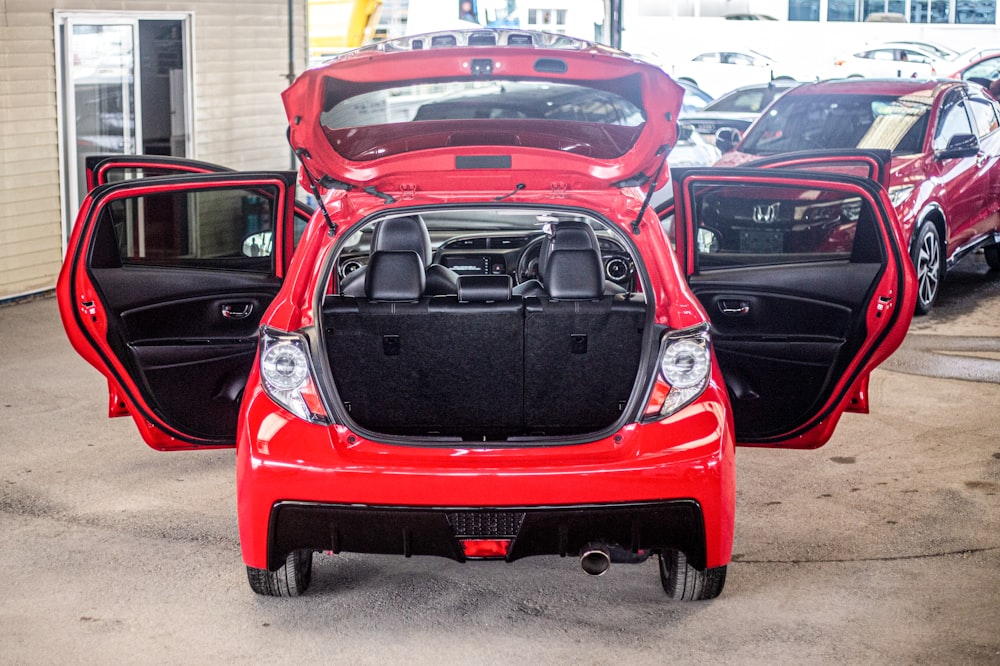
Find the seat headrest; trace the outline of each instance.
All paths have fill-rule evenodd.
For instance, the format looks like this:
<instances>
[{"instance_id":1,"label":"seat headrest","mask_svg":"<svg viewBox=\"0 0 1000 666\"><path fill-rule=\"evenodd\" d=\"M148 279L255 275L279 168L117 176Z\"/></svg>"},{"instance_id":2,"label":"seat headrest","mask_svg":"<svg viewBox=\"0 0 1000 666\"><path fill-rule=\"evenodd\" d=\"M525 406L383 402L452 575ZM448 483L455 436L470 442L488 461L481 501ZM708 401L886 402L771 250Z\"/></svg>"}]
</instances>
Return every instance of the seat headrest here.
<instances>
[{"instance_id":1,"label":"seat headrest","mask_svg":"<svg viewBox=\"0 0 1000 666\"><path fill-rule=\"evenodd\" d=\"M458 301L467 303L504 302L511 300L512 282L510 275L460 275L458 279Z\"/></svg>"},{"instance_id":2,"label":"seat headrest","mask_svg":"<svg viewBox=\"0 0 1000 666\"><path fill-rule=\"evenodd\" d=\"M599 253L600 249L599 242L593 229L588 223L577 221L564 221L553 226L551 237L547 238L540 249L538 264L539 274L544 275L548 257L554 249L573 249L578 250L591 249Z\"/></svg>"},{"instance_id":3,"label":"seat headrest","mask_svg":"<svg viewBox=\"0 0 1000 666\"><path fill-rule=\"evenodd\" d=\"M589 249L555 249L549 255L543 280L545 290L551 298L566 300L593 300L603 297L605 285L603 265L599 254Z\"/></svg>"},{"instance_id":4,"label":"seat headrest","mask_svg":"<svg viewBox=\"0 0 1000 666\"><path fill-rule=\"evenodd\" d=\"M425 272L422 261L415 251L377 251L370 256L365 275L365 295L371 301L418 301L423 294L425 285Z\"/></svg>"},{"instance_id":5,"label":"seat headrest","mask_svg":"<svg viewBox=\"0 0 1000 666\"><path fill-rule=\"evenodd\" d=\"M372 237L371 252L384 251L412 251L417 253L424 265L430 264L432 258L430 237L426 226L419 216L408 216L383 219L376 224Z\"/></svg>"}]
</instances>

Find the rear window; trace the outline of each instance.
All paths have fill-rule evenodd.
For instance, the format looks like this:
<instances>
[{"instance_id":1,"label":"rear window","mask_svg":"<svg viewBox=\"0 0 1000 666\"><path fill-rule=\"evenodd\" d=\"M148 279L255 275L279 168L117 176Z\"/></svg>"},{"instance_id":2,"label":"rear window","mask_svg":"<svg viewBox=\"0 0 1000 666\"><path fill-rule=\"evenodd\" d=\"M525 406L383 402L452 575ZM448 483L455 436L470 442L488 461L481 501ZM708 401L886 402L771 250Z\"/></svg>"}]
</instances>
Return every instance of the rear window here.
<instances>
[{"instance_id":1,"label":"rear window","mask_svg":"<svg viewBox=\"0 0 1000 666\"><path fill-rule=\"evenodd\" d=\"M638 97L639 82L631 77L607 82L603 88L576 82L481 80L444 81L386 86L367 86L329 78L321 122L333 149L348 160L365 161L416 150L473 145L534 147L580 154L599 159L615 159L630 150L646 121Z\"/></svg>"},{"instance_id":2,"label":"rear window","mask_svg":"<svg viewBox=\"0 0 1000 666\"><path fill-rule=\"evenodd\" d=\"M932 91L923 91L900 97L889 95L788 95L781 97L747 134L740 147L741 152L758 155L768 155L786 152L827 149L888 149L894 154L908 154L922 152L927 127Z\"/></svg>"}]
</instances>

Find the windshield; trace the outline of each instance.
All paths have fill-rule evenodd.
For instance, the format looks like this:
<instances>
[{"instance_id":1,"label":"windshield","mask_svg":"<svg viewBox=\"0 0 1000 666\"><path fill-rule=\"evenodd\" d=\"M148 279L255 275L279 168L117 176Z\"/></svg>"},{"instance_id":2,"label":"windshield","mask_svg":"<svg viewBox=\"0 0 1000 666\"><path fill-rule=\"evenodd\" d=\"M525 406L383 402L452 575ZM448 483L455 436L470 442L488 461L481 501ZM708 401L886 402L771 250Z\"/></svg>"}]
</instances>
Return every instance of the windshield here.
<instances>
[{"instance_id":1,"label":"windshield","mask_svg":"<svg viewBox=\"0 0 1000 666\"><path fill-rule=\"evenodd\" d=\"M888 149L895 155L922 152L929 116L931 91L923 91L906 96L853 94L847 95L785 95L750 129L739 148L741 152L757 155L769 155L787 152L824 149Z\"/></svg>"},{"instance_id":2,"label":"windshield","mask_svg":"<svg viewBox=\"0 0 1000 666\"><path fill-rule=\"evenodd\" d=\"M572 152L606 160L623 156L639 136L646 120L638 98L639 82L631 76L615 81L601 82L602 89L588 83L555 83L543 80L461 80L365 86L329 79L321 121L331 145L344 157L362 162L404 152L453 146L490 145L526 146Z\"/></svg>"},{"instance_id":3,"label":"windshield","mask_svg":"<svg viewBox=\"0 0 1000 666\"><path fill-rule=\"evenodd\" d=\"M768 85L740 91L734 91L712 101L705 107L705 111L742 113L751 114L758 114L775 99L788 91L791 87L779 87Z\"/></svg>"}]
</instances>

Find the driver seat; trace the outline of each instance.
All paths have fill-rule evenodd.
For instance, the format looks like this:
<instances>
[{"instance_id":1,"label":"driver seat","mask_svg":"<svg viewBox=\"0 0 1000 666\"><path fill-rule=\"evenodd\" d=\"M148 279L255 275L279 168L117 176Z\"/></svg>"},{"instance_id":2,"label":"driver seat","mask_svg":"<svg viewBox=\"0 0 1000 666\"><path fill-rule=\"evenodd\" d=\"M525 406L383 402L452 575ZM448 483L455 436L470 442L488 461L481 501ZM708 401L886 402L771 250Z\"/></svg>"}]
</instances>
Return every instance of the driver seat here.
<instances>
[{"instance_id":1,"label":"driver seat","mask_svg":"<svg viewBox=\"0 0 1000 666\"><path fill-rule=\"evenodd\" d=\"M427 227L419 216L385 218L377 223L373 232L369 257L369 263L376 252L416 252L425 271L424 295L456 295L458 291L458 274L446 267L432 263L432 255L430 237ZM365 276L368 269L366 265L345 276L340 283L340 293L346 296L361 297L365 296Z\"/></svg>"},{"instance_id":2,"label":"driver seat","mask_svg":"<svg viewBox=\"0 0 1000 666\"><path fill-rule=\"evenodd\" d=\"M520 296L543 296L550 295L547 286L551 278L549 274L551 256L554 251L563 250L583 251L593 253L600 268L601 280L603 284L603 293L607 295L625 293L626 290L618 285L603 278L603 265L599 243L595 232L588 223L577 221L564 221L553 226L552 233L544 238L540 248L538 260L538 274L540 278L528 280L514 287L512 294ZM592 258L588 256L588 264L592 264Z\"/></svg>"}]
</instances>

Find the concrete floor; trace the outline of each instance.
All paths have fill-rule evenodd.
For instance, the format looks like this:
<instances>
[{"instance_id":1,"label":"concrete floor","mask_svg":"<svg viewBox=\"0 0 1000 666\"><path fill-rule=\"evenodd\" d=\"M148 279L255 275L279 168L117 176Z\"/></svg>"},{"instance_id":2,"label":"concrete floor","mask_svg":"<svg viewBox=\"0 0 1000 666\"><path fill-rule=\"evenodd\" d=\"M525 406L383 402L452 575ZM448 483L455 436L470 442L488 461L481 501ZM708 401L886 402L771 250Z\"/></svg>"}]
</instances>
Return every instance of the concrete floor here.
<instances>
[{"instance_id":1,"label":"concrete floor","mask_svg":"<svg viewBox=\"0 0 1000 666\"><path fill-rule=\"evenodd\" d=\"M871 379L872 414L845 416L832 442L815 452L740 449L735 554L724 593L714 602L678 604L665 601L654 563L615 566L599 579L582 574L575 559L531 558L513 563L464 564L437 559L354 556L318 557L308 596L291 600L259 598L248 588L237 542L233 463L231 451L164 454L145 448L130 419L107 420L104 381L69 348L52 299L0 308L0 567L0 664L210 663L339 663L626 664L1000 664L1000 348L1000 278L976 258L951 277L936 311L914 322L905 346ZM975 381L952 378L969 357Z\"/></svg>"}]
</instances>

